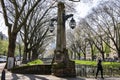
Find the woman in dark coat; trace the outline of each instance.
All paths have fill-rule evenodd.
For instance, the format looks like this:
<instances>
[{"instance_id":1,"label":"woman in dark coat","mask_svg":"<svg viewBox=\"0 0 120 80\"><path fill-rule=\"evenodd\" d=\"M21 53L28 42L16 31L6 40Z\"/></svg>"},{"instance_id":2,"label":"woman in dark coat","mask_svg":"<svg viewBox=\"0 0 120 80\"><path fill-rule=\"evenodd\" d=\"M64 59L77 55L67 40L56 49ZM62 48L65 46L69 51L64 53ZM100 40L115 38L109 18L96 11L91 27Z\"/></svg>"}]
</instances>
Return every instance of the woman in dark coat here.
<instances>
[{"instance_id":1,"label":"woman in dark coat","mask_svg":"<svg viewBox=\"0 0 120 80\"><path fill-rule=\"evenodd\" d=\"M97 67L96 77L96 79L100 70L101 74L101 78L105 78L103 76L103 72L102 61L100 60L98 60Z\"/></svg>"}]
</instances>

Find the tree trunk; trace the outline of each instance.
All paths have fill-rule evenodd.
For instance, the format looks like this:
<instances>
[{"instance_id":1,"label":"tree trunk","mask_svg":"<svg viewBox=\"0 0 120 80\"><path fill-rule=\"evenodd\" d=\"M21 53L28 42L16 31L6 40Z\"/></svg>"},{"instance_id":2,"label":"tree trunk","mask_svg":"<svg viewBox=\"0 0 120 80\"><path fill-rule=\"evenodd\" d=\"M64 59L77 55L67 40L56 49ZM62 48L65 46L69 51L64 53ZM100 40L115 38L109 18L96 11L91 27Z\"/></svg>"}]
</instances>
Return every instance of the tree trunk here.
<instances>
[{"instance_id":1,"label":"tree trunk","mask_svg":"<svg viewBox=\"0 0 120 80\"><path fill-rule=\"evenodd\" d=\"M35 48L32 52L32 60L34 60L38 58L37 50Z\"/></svg>"},{"instance_id":2,"label":"tree trunk","mask_svg":"<svg viewBox=\"0 0 120 80\"><path fill-rule=\"evenodd\" d=\"M86 60L86 53L84 53L84 60Z\"/></svg>"},{"instance_id":3,"label":"tree trunk","mask_svg":"<svg viewBox=\"0 0 120 80\"><path fill-rule=\"evenodd\" d=\"M120 63L120 50L118 50L118 60Z\"/></svg>"},{"instance_id":4,"label":"tree trunk","mask_svg":"<svg viewBox=\"0 0 120 80\"><path fill-rule=\"evenodd\" d=\"M24 46L24 50L22 63L26 63L27 61L27 50L26 46Z\"/></svg>"},{"instance_id":5,"label":"tree trunk","mask_svg":"<svg viewBox=\"0 0 120 80\"><path fill-rule=\"evenodd\" d=\"M8 53L8 57L14 57L15 50L16 44L16 40L17 34L13 33L9 38Z\"/></svg>"},{"instance_id":6,"label":"tree trunk","mask_svg":"<svg viewBox=\"0 0 120 80\"><path fill-rule=\"evenodd\" d=\"M22 56L21 52L22 48L21 50L21 44L19 42L19 57L21 62L21 56Z\"/></svg>"},{"instance_id":7,"label":"tree trunk","mask_svg":"<svg viewBox=\"0 0 120 80\"><path fill-rule=\"evenodd\" d=\"M79 61L81 57L79 53L77 53L78 55L78 56Z\"/></svg>"},{"instance_id":8,"label":"tree trunk","mask_svg":"<svg viewBox=\"0 0 120 80\"><path fill-rule=\"evenodd\" d=\"M31 59L31 52L29 52L28 55L28 61L32 60Z\"/></svg>"},{"instance_id":9,"label":"tree trunk","mask_svg":"<svg viewBox=\"0 0 120 80\"><path fill-rule=\"evenodd\" d=\"M105 60L104 52L101 52L102 58L104 62Z\"/></svg>"},{"instance_id":10,"label":"tree trunk","mask_svg":"<svg viewBox=\"0 0 120 80\"><path fill-rule=\"evenodd\" d=\"M91 58L93 62L94 60L94 52L92 48L91 50Z\"/></svg>"},{"instance_id":11,"label":"tree trunk","mask_svg":"<svg viewBox=\"0 0 120 80\"><path fill-rule=\"evenodd\" d=\"M7 57L10 58L8 57L13 57L14 59L13 68L15 65L15 61L14 52L15 54L16 41L17 33L12 33L10 34L9 32L10 37L9 35L9 41L8 50ZM7 61L5 68L7 68L8 60Z\"/></svg>"},{"instance_id":12,"label":"tree trunk","mask_svg":"<svg viewBox=\"0 0 120 80\"><path fill-rule=\"evenodd\" d=\"M74 52L70 51L70 58L73 59L73 53Z\"/></svg>"},{"instance_id":13,"label":"tree trunk","mask_svg":"<svg viewBox=\"0 0 120 80\"><path fill-rule=\"evenodd\" d=\"M74 51L73 55L74 53L74 60L78 59L76 57L76 53Z\"/></svg>"},{"instance_id":14,"label":"tree trunk","mask_svg":"<svg viewBox=\"0 0 120 80\"><path fill-rule=\"evenodd\" d=\"M32 53L32 60L38 59L38 54L36 53Z\"/></svg>"},{"instance_id":15,"label":"tree trunk","mask_svg":"<svg viewBox=\"0 0 120 80\"><path fill-rule=\"evenodd\" d=\"M94 60L94 53L91 53L91 56L93 62Z\"/></svg>"}]
</instances>

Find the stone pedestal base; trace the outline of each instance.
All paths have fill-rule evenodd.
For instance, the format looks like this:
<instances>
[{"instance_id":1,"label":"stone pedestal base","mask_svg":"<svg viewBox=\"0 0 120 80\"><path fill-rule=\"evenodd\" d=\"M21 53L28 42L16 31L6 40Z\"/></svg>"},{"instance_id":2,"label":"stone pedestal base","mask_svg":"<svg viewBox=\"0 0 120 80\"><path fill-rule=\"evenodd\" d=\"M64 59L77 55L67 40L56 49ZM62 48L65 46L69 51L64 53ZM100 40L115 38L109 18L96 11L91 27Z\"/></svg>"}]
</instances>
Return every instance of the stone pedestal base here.
<instances>
[{"instance_id":1,"label":"stone pedestal base","mask_svg":"<svg viewBox=\"0 0 120 80\"><path fill-rule=\"evenodd\" d=\"M54 76L63 77L76 77L75 64L75 62L70 60L69 58L68 51L67 49L64 49L62 53L62 51L55 51L55 56L53 61L52 70L52 74L56 75Z\"/></svg>"},{"instance_id":2,"label":"stone pedestal base","mask_svg":"<svg viewBox=\"0 0 120 80\"><path fill-rule=\"evenodd\" d=\"M73 61L68 61L70 62L66 63L61 62L53 65L52 69L52 73L56 76L61 77L76 77L75 64L75 62Z\"/></svg>"}]
</instances>

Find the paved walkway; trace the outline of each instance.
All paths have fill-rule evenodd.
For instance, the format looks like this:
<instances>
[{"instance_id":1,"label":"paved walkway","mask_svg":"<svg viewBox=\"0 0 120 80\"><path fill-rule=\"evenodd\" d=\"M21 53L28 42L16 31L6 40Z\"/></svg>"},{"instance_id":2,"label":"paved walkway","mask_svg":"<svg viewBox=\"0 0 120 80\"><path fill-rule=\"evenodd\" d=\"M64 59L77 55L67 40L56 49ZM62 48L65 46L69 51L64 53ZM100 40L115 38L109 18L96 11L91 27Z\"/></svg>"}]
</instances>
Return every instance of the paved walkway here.
<instances>
[{"instance_id":1,"label":"paved walkway","mask_svg":"<svg viewBox=\"0 0 120 80\"><path fill-rule=\"evenodd\" d=\"M79 77L73 78L62 78L50 75L41 75L27 74L14 74L8 71L6 71L6 80L103 80L103 79L99 78L98 79L92 78L83 78ZM105 78L104 80L120 80L120 76L119 78L113 77L109 77ZM1 73L0 76L1 78Z\"/></svg>"},{"instance_id":2,"label":"paved walkway","mask_svg":"<svg viewBox=\"0 0 120 80\"><path fill-rule=\"evenodd\" d=\"M76 78L60 78L60 77L52 76L53 75L15 74L15 73L11 73L12 72L6 71L6 80L103 80L104 79L98 78L98 79L95 79L95 78L83 78L83 77L76 77ZM120 80L120 77L118 78L118 77L105 77L105 79L104 80ZM1 77L1 73L2 73L2 71L5 64L3 63L3 64L0 64L0 77ZM3 64L4 64L4 65Z\"/></svg>"}]
</instances>

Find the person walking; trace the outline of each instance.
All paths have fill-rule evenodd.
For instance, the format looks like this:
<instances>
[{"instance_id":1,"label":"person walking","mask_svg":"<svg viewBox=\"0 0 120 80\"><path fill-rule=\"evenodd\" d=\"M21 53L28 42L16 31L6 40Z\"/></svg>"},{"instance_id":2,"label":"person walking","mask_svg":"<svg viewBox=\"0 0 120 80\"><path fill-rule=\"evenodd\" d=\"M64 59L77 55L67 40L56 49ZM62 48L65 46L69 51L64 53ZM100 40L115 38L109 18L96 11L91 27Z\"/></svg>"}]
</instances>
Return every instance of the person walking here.
<instances>
[{"instance_id":1,"label":"person walking","mask_svg":"<svg viewBox=\"0 0 120 80\"><path fill-rule=\"evenodd\" d=\"M96 77L95 76L96 80L99 72L100 70L101 73L101 78L104 79L103 74L103 70L102 63L101 59L99 59L97 64L97 68Z\"/></svg>"},{"instance_id":2,"label":"person walking","mask_svg":"<svg viewBox=\"0 0 120 80\"><path fill-rule=\"evenodd\" d=\"M1 80L5 80L5 69L3 69L1 77Z\"/></svg>"}]
</instances>

